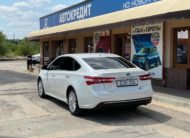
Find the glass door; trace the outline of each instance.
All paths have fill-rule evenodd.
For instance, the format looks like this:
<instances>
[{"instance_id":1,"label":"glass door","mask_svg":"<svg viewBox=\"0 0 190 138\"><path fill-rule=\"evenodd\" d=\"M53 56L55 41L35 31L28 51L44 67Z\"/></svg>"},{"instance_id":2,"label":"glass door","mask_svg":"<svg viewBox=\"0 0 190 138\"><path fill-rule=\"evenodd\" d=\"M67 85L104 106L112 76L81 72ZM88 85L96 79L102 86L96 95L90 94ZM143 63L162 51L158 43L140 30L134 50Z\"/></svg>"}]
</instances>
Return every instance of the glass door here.
<instances>
[{"instance_id":1,"label":"glass door","mask_svg":"<svg viewBox=\"0 0 190 138\"><path fill-rule=\"evenodd\" d=\"M69 53L75 53L76 51L76 39L69 39Z\"/></svg>"}]
</instances>

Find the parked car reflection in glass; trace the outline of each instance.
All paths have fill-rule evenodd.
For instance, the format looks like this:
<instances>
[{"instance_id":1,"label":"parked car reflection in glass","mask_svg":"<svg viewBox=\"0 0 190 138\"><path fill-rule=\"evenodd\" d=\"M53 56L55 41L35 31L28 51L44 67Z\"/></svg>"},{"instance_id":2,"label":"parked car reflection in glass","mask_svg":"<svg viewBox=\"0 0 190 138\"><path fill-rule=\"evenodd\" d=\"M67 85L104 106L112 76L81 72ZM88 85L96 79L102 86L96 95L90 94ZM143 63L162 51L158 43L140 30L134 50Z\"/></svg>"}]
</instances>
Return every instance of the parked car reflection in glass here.
<instances>
[{"instance_id":1,"label":"parked car reflection in glass","mask_svg":"<svg viewBox=\"0 0 190 138\"><path fill-rule=\"evenodd\" d=\"M176 55L177 60L177 64L187 64L187 49L186 51L183 45L179 45L177 48L177 57Z\"/></svg>"}]
</instances>

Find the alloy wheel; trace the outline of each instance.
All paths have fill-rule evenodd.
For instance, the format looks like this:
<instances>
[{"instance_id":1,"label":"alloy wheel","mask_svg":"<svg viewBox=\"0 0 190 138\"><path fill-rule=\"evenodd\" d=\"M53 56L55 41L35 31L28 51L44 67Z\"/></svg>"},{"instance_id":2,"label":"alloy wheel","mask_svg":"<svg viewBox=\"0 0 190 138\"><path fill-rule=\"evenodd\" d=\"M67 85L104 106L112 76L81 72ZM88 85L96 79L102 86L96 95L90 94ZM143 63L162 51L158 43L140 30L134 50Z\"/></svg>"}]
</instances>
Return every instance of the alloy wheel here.
<instances>
[{"instance_id":1,"label":"alloy wheel","mask_svg":"<svg viewBox=\"0 0 190 138\"><path fill-rule=\"evenodd\" d=\"M77 99L75 93L71 91L69 94L69 108L71 112L75 112L77 107Z\"/></svg>"},{"instance_id":2,"label":"alloy wheel","mask_svg":"<svg viewBox=\"0 0 190 138\"><path fill-rule=\"evenodd\" d=\"M46 96L45 91L44 93L44 88L42 80L39 80L38 83L37 88L38 86L38 93L41 98L45 98Z\"/></svg>"},{"instance_id":3,"label":"alloy wheel","mask_svg":"<svg viewBox=\"0 0 190 138\"><path fill-rule=\"evenodd\" d=\"M43 86L42 81L39 81L38 86L38 92L41 97L43 94Z\"/></svg>"}]
</instances>

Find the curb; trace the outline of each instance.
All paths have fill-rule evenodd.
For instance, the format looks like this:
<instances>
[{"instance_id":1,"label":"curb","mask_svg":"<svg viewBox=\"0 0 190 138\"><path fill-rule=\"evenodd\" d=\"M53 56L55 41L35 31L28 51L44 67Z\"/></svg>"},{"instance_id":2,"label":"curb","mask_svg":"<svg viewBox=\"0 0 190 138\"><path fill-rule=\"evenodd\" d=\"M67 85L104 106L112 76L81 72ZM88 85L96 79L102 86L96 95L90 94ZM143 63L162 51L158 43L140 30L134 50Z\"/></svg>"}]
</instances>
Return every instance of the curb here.
<instances>
[{"instance_id":1,"label":"curb","mask_svg":"<svg viewBox=\"0 0 190 138\"><path fill-rule=\"evenodd\" d=\"M162 96L157 94L154 94L153 98L156 102L157 101L169 104L176 106L190 109L190 102L189 102L185 100L179 99L181 100L169 97Z\"/></svg>"},{"instance_id":2,"label":"curb","mask_svg":"<svg viewBox=\"0 0 190 138\"><path fill-rule=\"evenodd\" d=\"M0 58L0 61L22 61L27 59L25 58L17 58L13 59L9 58Z\"/></svg>"}]
</instances>

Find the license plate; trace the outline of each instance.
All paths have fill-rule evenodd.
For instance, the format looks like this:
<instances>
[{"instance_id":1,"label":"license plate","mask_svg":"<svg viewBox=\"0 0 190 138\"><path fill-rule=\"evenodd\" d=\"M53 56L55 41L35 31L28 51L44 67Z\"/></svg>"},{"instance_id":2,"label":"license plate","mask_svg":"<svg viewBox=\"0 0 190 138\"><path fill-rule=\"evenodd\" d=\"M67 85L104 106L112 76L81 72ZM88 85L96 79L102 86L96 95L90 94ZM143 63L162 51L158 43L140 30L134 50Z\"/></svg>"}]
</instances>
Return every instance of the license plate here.
<instances>
[{"instance_id":1,"label":"license plate","mask_svg":"<svg viewBox=\"0 0 190 138\"><path fill-rule=\"evenodd\" d=\"M122 87L133 86L137 86L138 84L138 80L136 79L128 79L124 80L117 80L116 83L117 87Z\"/></svg>"}]
</instances>

